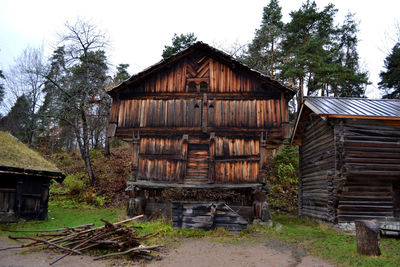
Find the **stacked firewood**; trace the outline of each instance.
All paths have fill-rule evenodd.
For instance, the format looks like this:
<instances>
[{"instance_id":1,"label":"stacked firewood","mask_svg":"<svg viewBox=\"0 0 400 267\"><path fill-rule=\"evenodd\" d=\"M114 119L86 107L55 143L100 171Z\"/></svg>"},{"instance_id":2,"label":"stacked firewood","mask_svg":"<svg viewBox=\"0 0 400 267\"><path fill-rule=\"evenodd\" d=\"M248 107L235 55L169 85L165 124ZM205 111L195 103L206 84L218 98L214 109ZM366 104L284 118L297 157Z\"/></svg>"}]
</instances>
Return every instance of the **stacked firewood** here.
<instances>
[{"instance_id":1,"label":"stacked firewood","mask_svg":"<svg viewBox=\"0 0 400 267\"><path fill-rule=\"evenodd\" d=\"M100 227L92 228L93 224L89 224L78 226L59 229L41 231L41 230L31 232L38 232L37 237L23 236L8 236L12 239L20 239L31 240L33 241L19 246L4 248L6 249L32 247L33 246L43 246L46 248L56 248L66 253L52 262L51 265L70 255L74 255L82 254L82 252L92 248L105 249L110 253L93 258L97 260L113 256L127 254L140 257L147 259L152 259L153 255L152 251L162 246L161 245L147 246L142 244L142 240L155 236L156 233L150 234L146 236L138 236L138 226L128 224L131 222L144 216L140 215L120 222L111 223L103 219L99 219L106 224Z\"/></svg>"}]
</instances>

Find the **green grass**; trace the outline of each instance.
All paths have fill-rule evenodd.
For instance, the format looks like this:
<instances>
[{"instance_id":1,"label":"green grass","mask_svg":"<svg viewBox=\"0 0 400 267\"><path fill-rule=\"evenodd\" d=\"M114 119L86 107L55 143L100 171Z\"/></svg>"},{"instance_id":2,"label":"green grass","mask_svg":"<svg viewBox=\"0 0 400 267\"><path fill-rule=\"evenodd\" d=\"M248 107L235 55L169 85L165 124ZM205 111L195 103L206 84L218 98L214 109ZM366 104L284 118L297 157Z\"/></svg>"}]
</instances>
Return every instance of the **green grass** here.
<instances>
[{"instance_id":1,"label":"green grass","mask_svg":"<svg viewBox=\"0 0 400 267\"><path fill-rule=\"evenodd\" d=\"M161 244L169 246L176 246L182 238L200 239L215 242L238 244L249 242L267 243L271 241L278 240L290 246L303 248L311 255L322 258L340 266L400 266L400 239L390 238L382 238L380 244L382 255L378 257L361 256L357 253L355 236L351 236L323 224L318 224L312 221L302 219L292 216L275 216L272 225L268 223L264 225L254 225L238 234L234 235L223 229L218 229L211 231L180 229L173 229L170 221L161 219L148 222L138 222L134 224L140 226L139 232L141 236L157 232L157 236L146 241L148 245ZM119 221L125 219L125 208L115 208L69 209L52 207L47 221L33 221L8 225L7 229L24 230L53 229L90 223L95 223L97 227L104 224L98 218L106 219L111 222ZM15 235L27 235L27 233L11 233ZM1 234L9 234L7 231Z\"/></svg>"},{"instance_id":2,"label":"green grass","mask_svg":"<svg viewBox=\"0 0 400 267\"><path fill-rule=\"evenodd\" d=\"M104 208L100 209L96 208L86 209L68 209L53 207L49 209L48 219L43 221L29 221L5 225L1 225L1 229L16 230L45 230L76 226L86 224L94 223L96 227L100 226L105 224L99 220L101 218L113 222L119 221L125 219L125 208ZM24 232L20 233L10 233L13 235L34 235L37 233L29 233ZM3 231L2 233L10 234L9 232Z\"/></svg>"},{"instance_id":3,"label":"green grass","mask_svg":"<svg viewBox=\"0 0 400 267\"><path fill-rule=\"evenodd\" d=\"M41 170L55 171L59 171L56 166L52 163L46 160L36 152L31 149L6 132L0 131L0 165L4 165L18 167L22 167Z\"/></svg>"},{"instance_id":4,"label":"green grass","mask_svg":"<svg viewBox=\"0 0 400 267\"><path fill-rule=\"evenodd\" d=\"M301 219L291 216L278 216L274 218L274 227L264 226L253 226L252 228L255 233L259 233L268 238L280 240L292 245L299 246L303 248L312 255L326 259L343 266L400 266L400 240L392 238L382 238L380 244L382 255L379 257L364 256L357 253L356 236L350 236L329 227L323 224L317 224L311 221ZM281 228L276 226L281 224Z\"/></svg>"}]
</instances>

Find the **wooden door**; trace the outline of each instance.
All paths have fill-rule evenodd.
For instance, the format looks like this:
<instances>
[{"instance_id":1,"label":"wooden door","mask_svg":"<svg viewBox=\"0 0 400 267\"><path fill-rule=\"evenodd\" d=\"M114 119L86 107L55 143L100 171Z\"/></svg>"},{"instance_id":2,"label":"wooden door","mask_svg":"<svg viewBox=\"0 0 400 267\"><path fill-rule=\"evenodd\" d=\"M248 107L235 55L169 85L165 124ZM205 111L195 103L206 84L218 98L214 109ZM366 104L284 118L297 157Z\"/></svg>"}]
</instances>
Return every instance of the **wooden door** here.
<instances>
[{"instance_id":1,"label":"wooden door","mask_svg":"<svg viewBox=\"0 0 400 267\"><path fill-rule=\"evenodd\" d=\"M196 184L204 184L208 182L208 175L209 153L209 144L203 144L197 143L193 144L189 143L188 145L187 164L185 183Z\"/></svg>"}]
</instances>

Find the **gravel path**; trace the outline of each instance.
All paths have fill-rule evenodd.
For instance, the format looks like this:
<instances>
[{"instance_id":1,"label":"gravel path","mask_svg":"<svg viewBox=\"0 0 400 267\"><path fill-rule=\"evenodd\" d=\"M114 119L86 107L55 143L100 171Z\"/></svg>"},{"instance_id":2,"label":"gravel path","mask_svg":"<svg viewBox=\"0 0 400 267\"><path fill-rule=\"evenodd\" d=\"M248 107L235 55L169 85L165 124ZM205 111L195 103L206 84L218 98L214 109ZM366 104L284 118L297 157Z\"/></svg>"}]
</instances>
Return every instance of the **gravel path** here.
<instances>
[{"instance_id":1,"label":"gravel path","mask_svg":"<svg viewBox=\"0 0 400 267\"><path fill-rule=\"evenodd\" d=\"M229 267L244 266L248 267L259 266L288 266L292 267L297 266L302 267L333 266L322 260L309 256L302 250L292 248L280 242L256 243L247 243L239 245L235 245L211 242L203 240L185 240L176 247L160 253L161 259L143 263L117 259L97 261L93 261L93 257L89 255L77 256L69 256L54 265L56 267L79 266L91 266L95 267L116 266L147 266L151 267L160 266L167 267L171 266L178 267L183 266L210 267L208 266ZM49 263L61 256L62 254L49 250L27 249L14 249L12 250L0 251L0 267L39 266L49 266ZM4 236L0 236L0 248L21 244Z\"/></svg>"}]
</instances>

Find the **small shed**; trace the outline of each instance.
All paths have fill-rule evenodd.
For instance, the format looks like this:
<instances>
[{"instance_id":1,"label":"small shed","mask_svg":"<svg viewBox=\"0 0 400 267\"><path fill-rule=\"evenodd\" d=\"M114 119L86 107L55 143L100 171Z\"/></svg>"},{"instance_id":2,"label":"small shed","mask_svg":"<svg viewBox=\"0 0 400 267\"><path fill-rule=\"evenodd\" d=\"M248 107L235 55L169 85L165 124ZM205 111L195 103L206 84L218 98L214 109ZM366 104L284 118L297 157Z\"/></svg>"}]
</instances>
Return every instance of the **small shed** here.
<instances>
[{"instance_id":1,"label":"small shed","mask_svg":"<svg viewBox=\"0 0 400 267\"><path fill-rule=\"evenodd\" d=\"M59 182L63 181L65 175L58 170L55 165L47 161L34 151L30 149L8 133L0 131L0 222L13 222L20 218L27 219L37 219L42 220L47 218L48 210L49 186L51 180L53 179Z\"/></svg>"},{"instance_id":2,"label":"small shed","mask_svg":"<svg viewBox=\"0 0 400 267\"><path fill-rule=\"evenodd\" d=\"M361 219L373 219L389 221L400 221L400 99L333 98L329 97L305 97L299 110L291 142L299 146L300 162L299 185L299 216L307 216L317 219L338 223L351 222Z\"/></svg>"}]
</instances>

